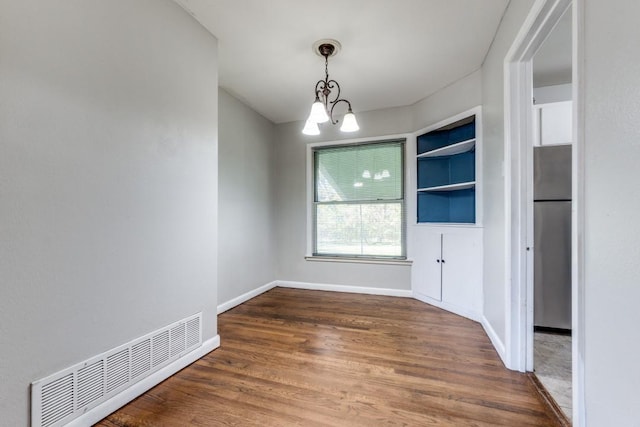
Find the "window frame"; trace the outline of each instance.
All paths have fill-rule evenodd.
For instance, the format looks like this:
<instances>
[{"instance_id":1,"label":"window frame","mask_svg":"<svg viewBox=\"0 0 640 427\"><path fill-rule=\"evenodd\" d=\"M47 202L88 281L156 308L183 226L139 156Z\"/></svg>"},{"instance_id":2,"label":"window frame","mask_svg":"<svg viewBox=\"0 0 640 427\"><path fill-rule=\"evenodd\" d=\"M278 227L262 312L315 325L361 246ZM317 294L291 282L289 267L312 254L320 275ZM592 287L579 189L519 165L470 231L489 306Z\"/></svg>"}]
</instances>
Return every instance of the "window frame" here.
<instances>
[{"instance_id":1,"label":"window frame","mask_svg":"<svg viewBox=\"0 0 640 427\"><path fill-rule=\"evenodd\" d=\"M307 243L305 259L309 261L352 262L383 264L408 264L412 263L407 259L407 214L408 210L407 189L409 174L409 166L407 162L407 143L411 134L400 134L381 137L350 139L346 140L320 142L307 144L307 220ZM316 245L315 190L315 158L314 153L319 149L338 148L357 145L366 145L399 142L401 146L402 188L402 232L401 242L402 248L402 256L362 255L336 255L314 254ZM372 203L381 203L376 200Z\"/></svg>"}]
</instances>

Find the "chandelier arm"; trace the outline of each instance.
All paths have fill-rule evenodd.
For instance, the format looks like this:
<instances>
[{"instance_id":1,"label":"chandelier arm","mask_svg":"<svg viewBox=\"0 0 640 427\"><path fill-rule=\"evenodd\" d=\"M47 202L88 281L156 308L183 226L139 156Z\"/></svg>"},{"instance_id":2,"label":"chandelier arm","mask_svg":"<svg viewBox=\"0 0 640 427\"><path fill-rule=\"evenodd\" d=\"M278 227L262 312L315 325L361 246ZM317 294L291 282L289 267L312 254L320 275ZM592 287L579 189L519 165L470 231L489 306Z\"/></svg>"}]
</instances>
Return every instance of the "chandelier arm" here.
<instances>
[{"instance_id":1,"label":"chandelier arm","mask_svg":"<svg viewBox=\"0 0 640 427\"><path fill-rule=\"evenodd\" d=\"M333 80L328 80L327 83L328 87L332 89L337 87L337 93L335 93L335 95L333 99L334 100L329 102L333 105L340 97L341 90L340 86L337 81Z\"/></svg>"},{"instance_id":2,"label":"chandelier arm","mask_svg":"<svg viewBox=\"0 0 640 427\"><path fill-rule=\"evenodd\" d=\"M327 95L331 92L328 87L326 80L319 80L316 84L314 93L316 100L320 100L324 105L326 110L328 111L327 104L328 106Z\"/></svg>"},{"instance_id":3,"label":"chandelier arm","mask_svg":"<svg viewBox=\"0 0 640 427\"><path fill-rule=\"evenodd\" d=\"M322 93L326 87L327 85L325 80L320 80L316 83L315 88L314 95L317 97L319 97L319 93Z\"/></svg>"},{"instance_id":4,"label":"chandelier arm","mask_svg":"<svg viewBox=\"0 0 640 427\"><path fill-rule=\"evenodd\" d=\"M338 103L343 102L347 103L348 107L348 111L352 111L352 109L351 105L349 101L345 99L338 99L332 102L332 104L333 104L330 111L329 116L332 124L336 125L339 121L338 119L334 120L333 117L333 111L335 107Z\"/></svg>"}]
</instances>

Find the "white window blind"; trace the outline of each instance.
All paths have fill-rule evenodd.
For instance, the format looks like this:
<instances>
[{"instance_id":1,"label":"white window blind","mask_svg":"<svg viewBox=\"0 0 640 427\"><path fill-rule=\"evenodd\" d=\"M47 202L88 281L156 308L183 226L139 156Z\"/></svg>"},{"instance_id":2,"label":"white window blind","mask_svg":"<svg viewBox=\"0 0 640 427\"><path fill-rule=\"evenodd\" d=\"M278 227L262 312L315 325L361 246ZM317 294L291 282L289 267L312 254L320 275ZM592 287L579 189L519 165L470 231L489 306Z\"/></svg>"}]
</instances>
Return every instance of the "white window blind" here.
<instances>
[{"instance_id":1,"label":"white window blind","mask_svg":"<svg viewBox=\"0 0 640 427\"><path fill-rule=\"evenodd\" d=\"M391 141L345 146L316 148L314 154L314 255L357 257L405 258L404 183L403 159L404 141L395 140Z\"/></svg>"}]
</instances>

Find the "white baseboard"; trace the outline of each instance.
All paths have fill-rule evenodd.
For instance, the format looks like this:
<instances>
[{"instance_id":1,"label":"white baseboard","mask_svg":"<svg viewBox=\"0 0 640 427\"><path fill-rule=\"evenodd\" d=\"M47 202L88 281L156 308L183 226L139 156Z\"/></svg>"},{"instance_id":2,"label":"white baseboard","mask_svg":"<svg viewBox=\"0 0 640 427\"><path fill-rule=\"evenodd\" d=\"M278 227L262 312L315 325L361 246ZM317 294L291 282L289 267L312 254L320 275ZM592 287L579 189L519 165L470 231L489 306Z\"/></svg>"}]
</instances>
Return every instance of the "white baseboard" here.
<instances>
[{"instance_id":1,"label":"white baseboard","mask_svg":"<svg viewBox=\"0 0 640 427\"><path fill-rule=\"evenodd\" d=\"M105 402L74 419L66 426L79 427L93 425L153 387L220 346L220 338L217 334L216 336L202 343L202 346L189 353L129 387Z\"/></svg>"},{"instance_id":2,"label":"white baseboard","mask_svg":"<svg viewBox=\"0 0 640 427\"><path fill-rule=\"evenodd\" d=\"M503 342L493 328L491 324L485 316L482 316L481 323L486 333L503 363L507 368L512 369L507 365L506 354L506 348Z\"/></svg>"},{"instance_id":3,"label":"white baseboard","mask_svg":"<svg viewBox=\"0 0 640 427\"><path fill-rule=\"evenodd\" d=\"M274 281L246 293L224 303L218 305L217 310L217 314L220 314L237 306L267 291L277 286L278 281Z\"/></svg>"},{"instance_id":4,"label":"white baseboard","mask_svg":"<svg viewBox=\"0 0 640 427\"><path fill-rule=\"evenodd\" d=\"M317 290L337 292L355 293L375 295L402 297L412 297L413 295L411 290L405 290L385 288L364 287L332 284L325 284L291 281L276 281L276 286L280 287L313 290Z\"/></svg>"},{"instance_id":5,"label":"white baseboard","mask_svg":"<svg viewBox=\"0 0 640 427\"><path fill-rule=\"evenodd\" d=\"M442 309L477 322L480 323L482 322L482 315L475 311L446 302L433 299L426 296L415 293L411 296L418 300Z\"/></svg>"}]
</instances>

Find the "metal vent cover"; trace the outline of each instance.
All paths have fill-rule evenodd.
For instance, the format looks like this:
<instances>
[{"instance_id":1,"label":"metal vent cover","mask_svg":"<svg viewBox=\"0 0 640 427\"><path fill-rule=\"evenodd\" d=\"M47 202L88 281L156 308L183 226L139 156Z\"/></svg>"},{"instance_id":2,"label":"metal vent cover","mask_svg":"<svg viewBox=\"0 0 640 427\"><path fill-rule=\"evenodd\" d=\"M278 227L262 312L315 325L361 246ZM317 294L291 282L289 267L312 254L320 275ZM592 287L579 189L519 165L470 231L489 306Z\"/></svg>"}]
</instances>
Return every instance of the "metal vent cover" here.
<instances>
[{"instance_id":1,"label":"metal vent cover","mask_svg":"<svg viewBox=\"0 0 640 427\"><path fill-rule=\"evenodd\" d=\"M184 351L185 349L186 343L185 323L181 323L170 330L170 353L171 357L172 357Z\"/></svg>"},{"instance_id":2,"label":"metal vent cover","mask_svg":"<svg viewBox=\"0 0 640 427\"><path fill-rule=\"evenodd\" d=\"M151 340L148 338L132 346L131 369L131 378L135 379L151 370Z\"/></svg>"},{"instance_id":3,"label":"metal vent cover","mask_svg":"<svg viewBox=\"0 0 640 427\"><path fill-rule=\"evenodd\" d=\"M107 365L106 376L106 392L109 393L121 386L129 382L130 351L129 347L122 350L107 357L106 361Z\"/></svg>"},{"instance_id":4,"label":"metal vent cover","mask_svg":"<svg viewBox=\"0 0 640 427\"><path fill-rule=\"evenodd\" d=\"M190 348L199 343L201 339L201 318L197 317L190 320L186 322L186 347Z\"/></svg>"},{"instance_id":5,"label":"metal vent cover","mask_svg":"<svg viewBox=\"0 0 640 427\"><path fill-rule=\"evenodd\" d=\"M166 365L202 345L201 312L141 337L44 378L33 382L31 386L31 427L59 427L68 423L82 414L106 401Z\"/></svg>"},{"instance_id":6,"label":"metal vent cover","mask_svg":"<svg viewBox=\"0 0 640 427\"><path fill-rule=\"evenodd\" d=\"M74 381L73 374L70 373L48 383L42 387L41 394L42 403L41 426L46 427L52 426L57 422L74 413Z\"/></svg>"},{"instance_id":7,"label":"metal vent cover","mask_svg":"<svg viewBox=\"0 0 640 427\"><path fill-rule=\"evenodd\" d=\"M169 334L169 330L166 330L161 333L156 335L152 339L152 350L153 358L152 362L153 368L165 362L169 359L170 355Z\"/></svg>"},{"instance_id":8,"label":"metal vent cover","mask_svg":"<svg viewBox=\"0 0 640 427\"><path fill-rule=\"evenodd\" d=\"M76 376L77 380L77 407L81 408L87 406L104 395L104 376L105 372L104 367L104 360L98 360L98 361L79 369Z\"/></svg>"}]
</instances>

